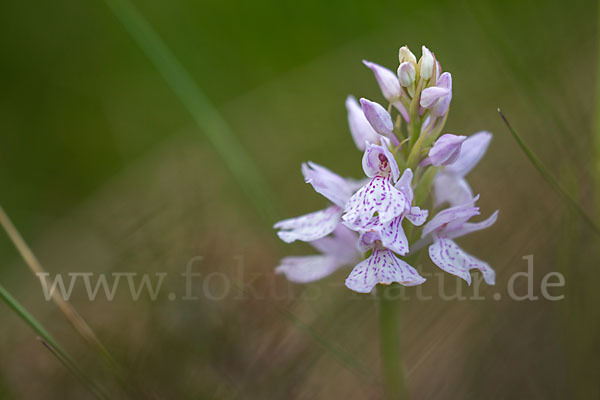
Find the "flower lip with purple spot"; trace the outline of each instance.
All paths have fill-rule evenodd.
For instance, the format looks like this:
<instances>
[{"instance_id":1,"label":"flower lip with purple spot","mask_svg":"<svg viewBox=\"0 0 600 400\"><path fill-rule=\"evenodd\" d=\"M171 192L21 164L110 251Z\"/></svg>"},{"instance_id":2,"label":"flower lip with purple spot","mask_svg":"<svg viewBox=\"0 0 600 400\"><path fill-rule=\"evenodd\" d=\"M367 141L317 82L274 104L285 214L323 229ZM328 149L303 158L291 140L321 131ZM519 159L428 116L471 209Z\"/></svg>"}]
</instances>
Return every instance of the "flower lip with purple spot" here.
<instances>
[{"instance_id":1,"label":"flower lip with purple spot","mask_svg":"<svg viewBox=\"0 0 600 400\"><path fill-rule=\"evenodd\" d=\"M387 177L392 178L394 182L398 180L399 174L399 168L393 156L385 144L381 146L377 145L369 144L363 156L362 162L364 171L367 176L372 178L376 176Z\"/></svg>"}]
</instances>

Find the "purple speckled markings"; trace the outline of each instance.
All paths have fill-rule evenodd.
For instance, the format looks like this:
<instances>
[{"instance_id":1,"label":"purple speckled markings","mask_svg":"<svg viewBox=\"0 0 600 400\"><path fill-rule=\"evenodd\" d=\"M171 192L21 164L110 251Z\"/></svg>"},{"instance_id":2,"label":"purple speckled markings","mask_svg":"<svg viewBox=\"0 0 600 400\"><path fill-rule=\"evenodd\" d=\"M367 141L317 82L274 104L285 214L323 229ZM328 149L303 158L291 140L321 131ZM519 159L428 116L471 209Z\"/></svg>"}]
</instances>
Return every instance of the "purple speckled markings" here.
<instances>
[{"instance_id":1,"label":"purple speckled markings","mask_svg":"<svg viewBox=\"0 0 600 400\"><path fill-rule=\"evenodd\" d=\"M355 266L345 282L346 286L350 289L360 293L369 293L378 284L383 284L387 285L396 282L406 286L413 286L421 284L426 281L414 268L404 261L395 256L392 251L382 247L375 242L373 251L370 257Z\"/></svg>"},{"instance_id":2,"label":"purple speckled markings","mask_svg":"<svg viewBox=\"0 0 600 400\"><path fill-rule=\"evenodd\" d=\"M363 169L365 174L372 179L354 194L346 204L342 218L346 226L355 231L363 230L373 223L376 216L382 225L388 223L403 213L407 206L407 200L404 194L393 186L393 181L398 180L399 174L398 165L386 145L378 145L368 144L363 157Z\"/></svg>"},{"instance_id":3,"label":"purple speckled markings","mask_svg":"<svg viewBox=\"0 0 600 400\"><path fill-rule=\"evenodd\" d=\"M422 234L423 239L434 240L429 247L429 254L432 262L445 271L464 279L470 285L471 281L470 270L475 269L480 270L486 283L493 285L495 281L495 272L488 264L478 259L461 249L452 239L489 227L497 220L498 212L497 210L487 219L478 223L471 223L467 222L471 217L480 214L479 208L474 205L480 196L476 196L468 203L443 210L436 215L424 226Z\"/></svg>"}]
</instances>

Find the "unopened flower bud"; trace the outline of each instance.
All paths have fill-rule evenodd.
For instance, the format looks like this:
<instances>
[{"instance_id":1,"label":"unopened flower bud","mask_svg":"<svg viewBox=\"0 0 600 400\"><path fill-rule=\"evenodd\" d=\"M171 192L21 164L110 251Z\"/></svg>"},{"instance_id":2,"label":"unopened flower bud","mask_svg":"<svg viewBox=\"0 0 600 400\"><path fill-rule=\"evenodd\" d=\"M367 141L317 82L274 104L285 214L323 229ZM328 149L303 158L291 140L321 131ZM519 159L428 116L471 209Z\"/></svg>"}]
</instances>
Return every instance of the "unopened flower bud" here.
<instances>
[{"instance_id":1,"label":"unopened flower bud","mask_svg":"<svg viewBox=\"0 0 600 400\"><path fill-rule=\"evenodd\" d=\"M380 134L386 136L392 135L394 126L390 115L384 107L377 103L361 98L360 101L362 108L366 118L375 131Z\"/></svg>"},{"instance_id":2,"label":"unopened flower bud","mask_svg":"<svg viewBox=\"0 0 600 400\"><path fill-rule=\"evenodd\" d=\"M434 63L434 58L432 52L424 46L422 46L422 56L420 62L420 75L423 79L427 80L431 78L433 73Z\"/></svg>"},{"instance_id":3,"label":"unopened flower bud","mask_svg":"<svg viewBox=\"0 0 600 400\"><path fill-rule=\"evenodd\" d=\"M423 90L421 94L420 104L423 108L430 109L433 116L438 117L445 115L448 111L449 106L452 98L452 78L450 72L443 72L437 80L436 86L429 87Z\"/></svg>"},{"instance_id":4,"label":"unopened flower bud","mask_svg":"<svg viewBox=\"0 0 600 400\"><path fill-rule=\"evenodd\" d=\"M449 165L455 162L458 158L460 154L462 144L467 137L465 136L459 136L451 134L445 134L438 138L432 147L427 158L421 163L422 166L430 164L434 166Z\"/></svg>"},{"instance_id":5,"label":"unopened flower bud","mask_svg":"<svg viewBox=\"0 0 600 400\"><path fill-rule=\"evenodd\" d=\"M399 60L400 64L404 62L409 62L415 65L416 65L417 61L415 55L409 50L408 46L404 46L399 49Z\"/></svg>"},{"instance_id":6,"label":"unopened flower bud","mask_svg":"<svg viewBox=\"0 0 600 400\"><path fill-rule=\"evenodd\" d=\"M365 142L374 143L379 143L380 136L375 131L367 120L361 107L353 96L348 96L346 100L346 105L348 116L348 121L352 137L354 140L356 145L359 150L365 150Z\"/></svg>"},{"instance_id":7,"label":"unopened flower bud","mask_svg":"<svg viewBox=\"0 0 600 400\"><path fill-rule=\"evenodd\" d=\"M415 80L415 69L414 65L409 62L403 62L398 69L398 78L400 82L400 85L407 88L412 86Z\"/></svg>"}]
</instances>

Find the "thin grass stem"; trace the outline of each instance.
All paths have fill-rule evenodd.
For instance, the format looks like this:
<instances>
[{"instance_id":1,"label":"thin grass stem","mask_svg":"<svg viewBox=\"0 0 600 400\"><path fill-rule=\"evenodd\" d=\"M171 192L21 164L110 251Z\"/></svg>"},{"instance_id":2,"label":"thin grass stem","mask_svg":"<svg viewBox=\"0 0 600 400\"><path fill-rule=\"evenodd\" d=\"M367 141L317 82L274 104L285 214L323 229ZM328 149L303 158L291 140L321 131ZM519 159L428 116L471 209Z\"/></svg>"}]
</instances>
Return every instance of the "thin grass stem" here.
<instances>
[{"instance_id":1,"label":"thin grass stem","mask_svg":"<svg viewBox=\"0 0 600 400\"><path fill-rule=\"evenodd\" d=\"M50 349L53 355L97 398L102 400L110 398L106 393L106 391L88 378L81 368L77 365L64 349L53 337L35 317L31 314L0 284L0 298L25 322L40 336L42 342L46 348Z\"/></svg>"},{"instance_id":2,"label":"thin grass stem","mask_svg":"<svg viewBox=\"0 0 600 400\"><path fill-rule=\"evenodd\" d=\"M570 191L565 188L550 172L547 167L543 164L522 138L512 127L505 116L499 108L498 112L501 117L514 138L527 157L534 166L555 191L564 197L567 201L578 213L581 217L596 234L600 236L600 228L588 214L573 196Z\"/></svg>"}]
</instances>

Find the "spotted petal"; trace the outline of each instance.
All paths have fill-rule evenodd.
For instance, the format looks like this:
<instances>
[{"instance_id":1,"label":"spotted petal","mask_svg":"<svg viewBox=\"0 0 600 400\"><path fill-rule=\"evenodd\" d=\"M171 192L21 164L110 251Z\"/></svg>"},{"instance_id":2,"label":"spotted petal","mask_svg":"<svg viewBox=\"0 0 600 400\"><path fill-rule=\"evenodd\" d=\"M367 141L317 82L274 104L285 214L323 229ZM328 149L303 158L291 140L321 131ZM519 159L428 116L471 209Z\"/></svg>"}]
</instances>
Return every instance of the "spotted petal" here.
<instances>
[{"instance_id":1,"label":"spotted petal","mask_svg":"<svg viewBox=\"0 0 600 400\"><path fill-rule=\"evenodd\" d=\"M403 218L397 217L381 229L380 234L382 245L400 255L404 255L408 253L409 249L408 239L407 238L401 223Z\"/></svg>"},{"instance_id":2,"label":"spotted petal","mask_svg":"<svg viewBox=\"0 0 600 400\"><path fill-rule=\"evenodd\" d=\"M274 229L282 229L278 232L278 236L285 242L290 243L296 240L307 241L313 241L323 237L333 232L339 223L342 212L341 208L337 206L332 206L325 209L298 217L284 220L279 222L274 225Z\"/></svg>"},{"instance_id":3,"label":"spotted petal","mask_svg":"<svg viewBox=\"0 0 600 400\"><path fill-rule=\"evenodd\" d=\"M363 229L360 229L360 237L358 243L362 253L374 247L374 243L377 241L381 242L382 246L391 250L401 255L407 254L409 250L408 240L401 224L402 220L402 217L397 217L390 222L382 223L376 215Z\"/></svg>"},{"instance_id":4,"label":"spotted petal","mask_svg":"<svg viewBox=\"0 0 600 400\"><path fill-rule=\"evenodd\" d=\"M433 243L429 248L429 254L432 262L445 271L463 279L470 285L471 283L471 277L469 271L476 268L482 272L485 282L491 285L495 284L495 272L488 264L470 255L460 248L455 242L450 239L436 236Z\"/></svg>"},{"instance_id":5,"label":"spotted petal","mask_svg":"<svg viewBox=\"0 0 600 400\"><path fill-rule=\"evenodd\" d=\"M426 222L428 215L428 210L424 209L420 209L419 207L411 207L411 211L404 216L415 226L420 226L424 224Z\"/></svg>"},{"instance_id":6,"label":"spotted petal","mask_svg":"<svg viewBox=\"0 0 600 400\"><path fill-rule=\"evenodd\" d=\"M383 284L388 285L394 282L397 282L405 286L415 286L423 283L425 279L419 275L417 271L406 262L396 257L390 250L382 249L374 249L371 256L357 265L352 271L346 280L345 285L352 290L361 293L370 293L377 284Z\"/></svg>"},{"instance_id":7,"label":"spotted petal","mask_svg":"<svg viewBox=\"0 0 600 400\"><path fill-rule=\"evenodd\" d=\"M353 230L361 230L370 223L374 218L376 212L381 223L389 222L403 212L406 206L406 199L404 195L392 186L388 178L376 176L368 184L364 186L351 197L346 206L345 213L342 217L348 227Z\"/></svg>"}]
</instances>

